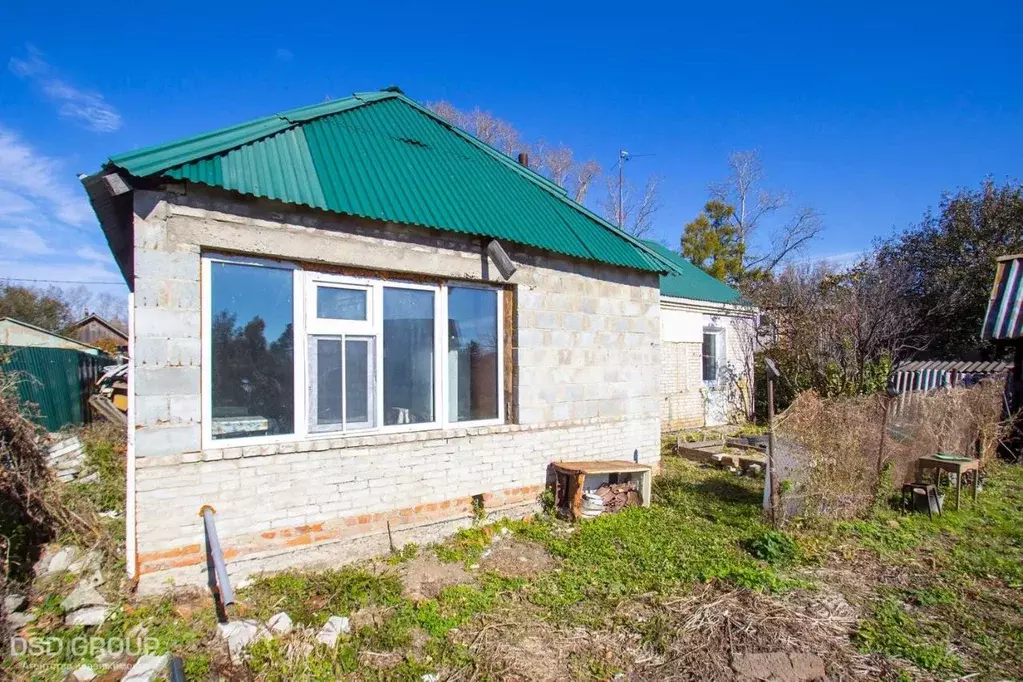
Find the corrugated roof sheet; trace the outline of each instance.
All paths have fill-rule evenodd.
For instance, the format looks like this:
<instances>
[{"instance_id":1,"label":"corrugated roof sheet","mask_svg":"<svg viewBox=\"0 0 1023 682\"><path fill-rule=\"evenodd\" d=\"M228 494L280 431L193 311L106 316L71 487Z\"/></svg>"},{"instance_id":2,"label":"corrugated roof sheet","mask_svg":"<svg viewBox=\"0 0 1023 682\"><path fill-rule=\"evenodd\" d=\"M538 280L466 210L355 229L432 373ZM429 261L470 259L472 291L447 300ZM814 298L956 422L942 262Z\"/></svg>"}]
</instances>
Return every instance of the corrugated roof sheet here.
<instances>
[{"instance_id":1,"label":"corrugated roof sheet","mask_svg":"<svg viewBox=\"0 0 1023 682\"><path fill-rule=\"evenodd\" d=\"M991 294L981 334L983 339L1000 340L1018 339L1023 337L1023 315L1020 310L1023 305L1023 254L999 258Z\"/></svg>"},{"instance_id":2,"label":"corrugated roof sheet","mask_svg":"<svg viewBox=\"0 0 1023 682\"><path fill-rule=\"evenodd\" d=\"M961 373L1000 373L1010 371L1013 367L1013 363L1008 361L963 361L926 360L922 361L911 361L900 363L894 368L892 372L906 372L931 370L940 371L955 371Z\"/></svg>"},{"instance_id":3,"label":"corrugated roof sheet","mask_svg":"<svg viewBox=\"0 0 1023 682\"><path fill-rule=\"evenodd\" d=\"M652 241L644 240L644 244L675 265L676 272L660 276L660 290L662 295L728 304L737 304L742 302L740 292L710 275L689 261L660 244Z\"/></svg>"},{"instance_id":4,"label":"corrugated roof sheet","mask_svg":"<svg viewBox=\"0 0 1023 682\"><path fill-rule=\"evenodd\" d=\"M680 271L678 266L568 198L561 188L451 125L398 92L382 91L306 107L200 136L112 157L109 163L137 177L163 176L354 216L494 238L571 256L645 271L664 272Z\"/></svg>"}]
</instances>

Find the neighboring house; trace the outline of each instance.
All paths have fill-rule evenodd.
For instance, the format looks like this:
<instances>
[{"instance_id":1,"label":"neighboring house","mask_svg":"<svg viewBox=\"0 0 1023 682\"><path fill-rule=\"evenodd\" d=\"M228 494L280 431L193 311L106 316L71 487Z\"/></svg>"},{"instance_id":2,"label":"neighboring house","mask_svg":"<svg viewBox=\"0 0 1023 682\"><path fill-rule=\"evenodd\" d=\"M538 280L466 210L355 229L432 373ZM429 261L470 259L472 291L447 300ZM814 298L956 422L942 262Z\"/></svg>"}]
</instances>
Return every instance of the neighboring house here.
<instances>
[{"instance_id":1,"label":"neighboring house","mask_svg":"<svg viewBox=\"0 0 1023 682\"><path fill-rule=\"evenodd\" d=\"M93 355L101 354L101 349L87 343L55 333L34 325L11 318L0 318L0 346L36 347L68 349L80 351Z\"/></svg>"},{"instance_id":2,"label":"neighboring house","mask_svg":"<svg viewBox=\"0 0 1023 682\"><path fill-rule=\"evenodd\" d=\"M82 179L130 290L130 373L127 538L128 567L145 590L203 580L206 564L199 508L212 504L231 572L238 575L316 560L347 561L411 541L425 542L471 522L474 498L494 514L521 515L534 509L554 460L620 459L658 465L660 443L660 274L680 271L677 266L569 199L562 189L439 118L395 90L334 100L184 140L114 156L101 172Z\"/></svg>"},{"instance_id":3,"label":"neighboring house","mask_svg":"<svg viewBox=\"0 0 1023 682\"><path fill-rule=\"evenodd\" d=\"M108 345L121 353L126 353L128 345L128 336L126 332L100 316L95 314L90 314L86 310L86 317L70 326L69 332L77 338L87 343Z\"/></svg>"},{"instance_id":4,"label":"neighboring house","mask_svg":"<svg viewBox=\"0 0 1023 682\"><path fill-rule=\"evenodd\" d=\"M662 245L647 240L646 245L676 266L676 271L662 276L660 282L662 360L660 377L662 428L669 429L723 425L746 420L753 389L753 356L757 310L742 301L741 294Z\"/></svg>"}]
</instances>

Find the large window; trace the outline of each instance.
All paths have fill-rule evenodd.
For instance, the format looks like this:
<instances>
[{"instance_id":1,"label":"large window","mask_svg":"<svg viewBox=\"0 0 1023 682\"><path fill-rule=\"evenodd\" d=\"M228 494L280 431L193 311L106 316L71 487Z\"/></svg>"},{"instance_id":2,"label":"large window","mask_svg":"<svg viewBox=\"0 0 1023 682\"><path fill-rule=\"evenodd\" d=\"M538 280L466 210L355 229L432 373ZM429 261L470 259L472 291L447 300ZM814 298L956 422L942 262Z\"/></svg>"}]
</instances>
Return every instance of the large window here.
<instances>
[{"instance_id":1,"label":"large window","mask_svg":"<svg viewBox=\"0 0 1023 682\"><path fill-rule=\"evenodd\" d=\"M217 262L210 267L211 290L210 359L211 385L211 434L214 439L294 433L294 372L293 287L291 270Z\"/></svg>"},{"instance_id":2,"label":"large window","mask_svg":"<svg viewBox=\"0 0 1023 682\"><path fill-rule=\"evenodd\" d=\"M498 344L497 291L490 289L449 286L448 291L448 375L449 417L450 421L472 421L498 418L500 397L498 391L499 369L498 362Z\"/></svg>"},{"instance_id":3,"label":"large window","mask_svg":"<svg viewBox=\"0 0 1023 682\"><path fill-rule=\"evenodd\" d=\"M307 436L445 427L449 425L499 423L504 419L502 366L503 360L502 299L497 288L452 283L435 285L345 277L307 271L281 264L214 257L204 259L204 331L205 439L292 439Z\"/></svg>"}]
</instances>

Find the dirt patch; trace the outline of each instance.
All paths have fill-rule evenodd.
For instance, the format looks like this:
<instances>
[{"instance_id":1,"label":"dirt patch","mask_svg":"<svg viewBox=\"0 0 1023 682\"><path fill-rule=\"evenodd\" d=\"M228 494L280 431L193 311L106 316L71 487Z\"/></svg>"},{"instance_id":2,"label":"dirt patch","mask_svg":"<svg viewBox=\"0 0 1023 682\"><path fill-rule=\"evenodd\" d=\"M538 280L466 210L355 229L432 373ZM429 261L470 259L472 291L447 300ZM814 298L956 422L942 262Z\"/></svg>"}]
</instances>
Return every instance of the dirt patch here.
<instances>
[{"instance_id":1,"label":"dirt patch","mask_svg":"<svg viewBox=\"0 0 1023 682\"><path fill-rule=\"evenodd\" d=\"M516 577L529 578L554 568L557 562L541 545L532 542L511 538L504 538L494 543L484 554L478 563L480 570L493 572L507 578Z\"/></svg>"},{"instance_id":2,"label":"dirt patch","mask_svg":"<svg viewBox=\"0 0 1023 682\"><path fill-rule=\"evenodd\" d=\"M404 655L400 652L396 651L384 652L377 652L361 650L358 655L358 662L361 667L376 670L385 670L393 668L400 664L404 660Z\"/></svg>"},{"instance_id":3,"label":"dirt patch","mask_svg":"<svg viewBox=\"0 0 1023 682\"><path fill-rule=\"evenodd\" d=\"M423 601L434 599L446 588L456 585L469 583L473 581L473 576L465 570L461 563L442 563L433 552L425 552L419 556L401 565L398 569L398 575L402 583L405 596L414 601Z\"/></svg>"},{"instance_id":4,"label":"dirt patch","mask_svg":"<svg viewBox=\"0 0 1023 682\"><path fill-rule=\"evenodd\" d=\"M776 680L780 682L810 682L826 679L825 666L820 657L810 654L803 654L779 652L767 653L735 655L732 665L738 680Z\"/></svg>"},{"instance_id":5,"label":"dirt patch","mask_svg":"<svg viewBox=\"0 0 1023 682\"><path fill-rule=\"evenodd\" d=\"M564 680L611 679L615 671L633 669L636 662L629 655L638 645L638 636L623 633L595 632L582 628L557 627L542 621L529 622L518 615L505 614L488 619L482 629L464 635L462 643L468 645L477 657L477 679L503 679L533 682L560 682Z\"/></svg>"},{"instance_id":6,"label":"dirt patch","mask_svg":"<svg viewBox=\"0 0 1023 682\"><path fill-rule=\"evenodd\" d=\"M367 627L377 627L383 624L392 613L394 608L376 605L372 605L358 610L349 616L350 625L352 632L358 632L360 628Z\"/></svg>"}]
</instances>

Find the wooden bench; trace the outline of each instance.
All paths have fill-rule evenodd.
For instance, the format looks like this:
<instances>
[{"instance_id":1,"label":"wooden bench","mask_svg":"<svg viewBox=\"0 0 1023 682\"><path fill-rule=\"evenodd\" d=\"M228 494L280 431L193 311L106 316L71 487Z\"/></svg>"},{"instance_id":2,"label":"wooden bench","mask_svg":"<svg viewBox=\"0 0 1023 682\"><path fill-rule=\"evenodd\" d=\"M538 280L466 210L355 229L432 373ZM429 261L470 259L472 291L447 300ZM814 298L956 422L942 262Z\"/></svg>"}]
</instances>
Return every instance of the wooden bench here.
<instances>
[{"instance_id":1,"label":"wooden bench","mask_svg":"<svg viewBox=\"0 0 1023 682\"><path fill-rule=\"evenodd\" d=\"M640 481L639 486L641 506L649 506L651 498L652 467L625 460L557 462L551 463L555 473L555 504L559 505L563 497L566 501L567 510L572 521L580 517L586 475L606 475L610 477L622 475L639 475Z\"/></svg>"}]
</instances>

